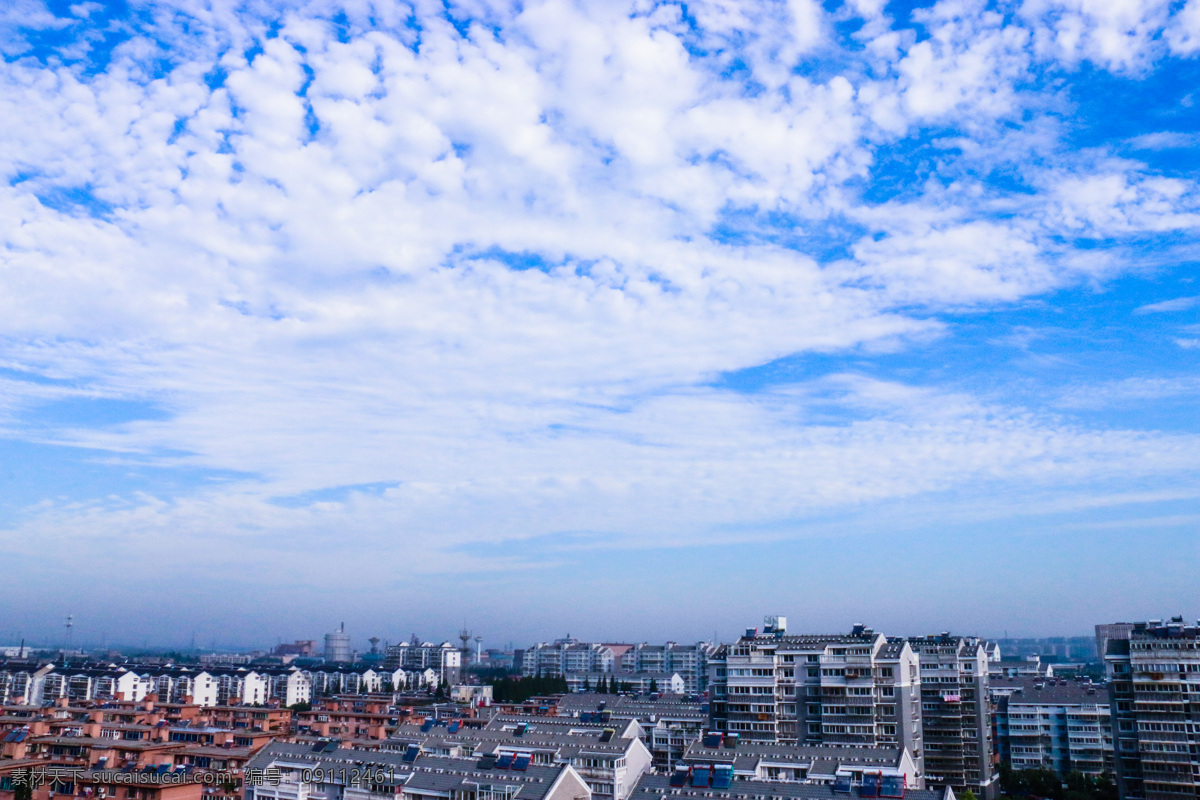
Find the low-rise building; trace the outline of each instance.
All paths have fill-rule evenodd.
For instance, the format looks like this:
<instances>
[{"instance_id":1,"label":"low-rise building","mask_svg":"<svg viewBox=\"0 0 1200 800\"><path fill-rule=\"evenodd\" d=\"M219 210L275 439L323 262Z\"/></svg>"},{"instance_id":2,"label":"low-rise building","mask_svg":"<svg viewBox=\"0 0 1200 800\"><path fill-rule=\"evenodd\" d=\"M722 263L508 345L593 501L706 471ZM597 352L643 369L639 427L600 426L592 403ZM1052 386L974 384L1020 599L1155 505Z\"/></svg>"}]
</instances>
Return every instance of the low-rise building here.
<instances>
[{"instance_id":1,"label":"low-rise building","mask_svg":"<svg viewBox=\"0 0 1200 800\"><path fill-rule=\"evenodd\" d=\"M925 788L910 753L901 748L741 743L735 733L728 736L712 732L692 745L681 761L690 767L709 765L729 765L735 777L757 780L833 784L843 778L849 779L850 785L860 786L865 776L885 776L900 778L903 786L910 789Z\"/></svg>"},{"instance_id":2,"label":"low-rise building","mask_svg":"<svg viewBox=\"0 0 1200 800\"><path fill-rule=\"evenodd\" d=\"M904 788L901 778L870 776L860 785L854 785L846 778L830 783L818 783L771 781L735 777L727 766L697 764L677 770L670 775L645 775L640 781L631 800L765 800L865 800L869 798L903 798L907 800L955 800L955 794L949 786L938 790Z\"/></svg>"},{"instance_id":3,"label":"low-rise building","mask_svg":"<svg viewBox=\"0 0 1200 800\"><path fill-rule=\"evenodd\" d=\"M669 769L682 758L687 749L703 735L708 726L708 706L697 698L691 699L677 695L608 695L592 693L578 693L564 696L558 703L558 713L591 724L610 724L614 721L637 721L642 731L642 738L654 757L654 766L658 769Z\"/></svg>"},{"instance_id":4,"label":"low-rise building","mask_svg":"<svg viewBox=\"0 0 1200 800\"><path fill-rule=\"evenodd\" d=\"M539 765L522 756L500 766L500 759L493 757L461 758L423 754L339 749L336 742L319 742L313 745L275 743L262 750L247 766L247 788L245 800L591 800L591 792L580 774L569 764Z\"/></svg>"},{"instance_id":5,"label":"low-rise building","mask_svg":"<svg viewBox=\"0 0 1200 800\"><path fill-rule=\"evenodd\" d=\"M510 728L502 723L484 728L465 727L454 722L444 725L428 720L421 726L399 725L388 740L387 747L398 752L422 752L461 757L480 757L488 755L513 758L522 753L529 755L532 764L570 764L587 783L596 800L625 800L639 776L651 768L652 757L645 746L635 735L624 738L616 736L616 728L568 727L546 724L544 718L518 722Z\"/></svg>"}]
</instances>

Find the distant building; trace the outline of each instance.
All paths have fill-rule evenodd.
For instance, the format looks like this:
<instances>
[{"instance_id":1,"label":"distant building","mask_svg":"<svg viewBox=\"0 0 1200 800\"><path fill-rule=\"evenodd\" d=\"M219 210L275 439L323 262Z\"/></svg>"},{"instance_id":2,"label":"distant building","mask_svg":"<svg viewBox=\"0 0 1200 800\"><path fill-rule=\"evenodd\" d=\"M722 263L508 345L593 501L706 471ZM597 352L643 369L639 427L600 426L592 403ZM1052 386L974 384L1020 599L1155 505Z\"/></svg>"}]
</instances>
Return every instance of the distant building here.
<instances>
[{"instance_id":1,"label":"distant building","mask_svg":"<svg viewBox=\"0 0 1200 800\"><path fill-rule=\"evenodd\" d=\"M989 661L989 675L994 678L1054 678L1054 664L1043 663L1040 656L1035 655L1017 659L1005 659Z\"/></svg>"},{"instance_id":2,"label":"distant building","mask_svg":"<svg viewBox=\"0 0 1200 800\"><path fill-rule=\"evenodd\" d=\"M314 640L297 640L290 644L281 644L276 647L273 652L276 656L293 656L303 658L313 658L316 652L317 642Z\"/></svg>"},{"instance_id":3,"label":"distant building","mask_svg":"<svg viewBox=\"0 0 1200 800\"><path fill-rule=\"evenodd\" d=\"M32 665L27 662L0 662L0 697L9 702L31 705L49 704L61 699L76 703L113 700L140 701L153 693L162 702L193 703L202 707L210 707L227 703L268 703L275 701L288 705L311 701L313 697L356 692L380 683L380 676L368 669L356 670L343 666L301 670L294 666L256 665L252 668L228 665L196 666L136 663L117 666L112 664Z\"/></svg>"},{"instance_id":4,"label":"distant building","mask_svg":"<svg viewBox=\"0 0 1200 800\"><path fill-rule=\"evenodd\" d=\"M651 672L621 673L570 672L566 676L568 690L573 693L595 689L604 681L617 683L631 692L640 693L658 692L676 694L686 694L687 683L679 673Z\"/></svg>"},{"instance_id":5,"label":"distant building","mask_svg":"<svg viewBox=\"0 0 1200 800\"><path fill-rule=\"evenodd\" d=\"M668 642L664 645L638 644L628 648L620 657L617 666L619 672L677 675L684 681L681 693L696 694L707 690L708 657L718 649L712 643L680 644Z\"/></svg>"},{"instance_id":6,"label":"distant building","mask_svg":"<svg viewBox=\"0 0 1200 800\"><path fill-rule=\"evenodd\" d=\"M565 676L570 673L611 673L615 671L617 654L613 645L581 642L575 639L566 638L550 643L539 643L524 651L521 669L523 676Z\"/></svg>"},{"instance_id":7,"label":"distant building","mask_svg":"<svg viewBox=\"0 0 1200 800\"><path fill-rule=\"evenodd\" d=\"M437 676L436 685L454 685L461 681L462 652L449 642L434 643L422 642L414 637L411 641L387 647L382 668L390 673L400 669L411 674L415 673L424 682L428 682L423 676L426 670L432 670Z\"/></svg>"},{"instance_id":8,"label":"distant building","mask_svg":"<svg viewBox=\"0 0 1200 800\"><path fill-rule=\"evenodd\" d=\"M198 660L200 664L208 666L219 665L246 665L251 663L253 656L247 654L231 653L213 653L199 656Z\"/></svg>"},{"instance_id":9,"label":"distant building","mask_svg":"<svg viewBox=\"0 0 1200 800\"><path fill-rule=\"evenodd\" d=\"M324 638L324 660L331 663L350 663L353 659L350 636L346 635L343 622L338 631L327 633Z\"/></svg>"}]
</instances>

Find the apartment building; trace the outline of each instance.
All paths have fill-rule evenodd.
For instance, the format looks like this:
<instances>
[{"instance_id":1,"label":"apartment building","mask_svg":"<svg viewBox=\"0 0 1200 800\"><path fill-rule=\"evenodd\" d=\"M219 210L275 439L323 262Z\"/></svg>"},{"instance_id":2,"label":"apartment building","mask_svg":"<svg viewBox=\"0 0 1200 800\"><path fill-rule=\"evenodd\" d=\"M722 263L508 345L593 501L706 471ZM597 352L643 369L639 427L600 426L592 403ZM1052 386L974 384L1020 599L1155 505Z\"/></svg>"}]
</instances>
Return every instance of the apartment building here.
<instances>
[{"instance_id":1,"label":"apartment building","mask_svg":"<svg viewBox=\"0 0 1200 800\"><path fill-rule=\"evenodd\" d=\"M655 769L668 769L681 759L688 748L701 737L708 727L709 717L707 704L681 697L660 696L656 698L646 695L639 696L623 695L616 696L590 693L578 693L564 696L559 702L558 713L582 722L605 725L621 722L636 721L642 730L641 737L653 756Z\"/></svg>"},{"instance_id":2,"label":"apartment building","mask_svg":"<svg viewBox=\"0 0 1200 800\"><path fill-rule=\"evenodd\" d=\"M465 758L430 755L418 751L402 753L341 749L333 741L309 745L275 743L263 749L246 767L247 785L245 800L441 800L592 800L589 786L570 764L536 765L521 756L500 765L501 759L491 756Z\"/></svg>"},{"instance_id":3,"label":"apartment building","mask_svg":"<svg viewBox=\"0 0 1200 800\"><path fill-rule=\"evenodd\" d=\"M523 725L536 725L539 730L567 733L585 731L603 732L606 728L614 730L614 737L619 739L638 738L644 740L644 733L640 725L635 719L614 717L602 714L597 718L591 718L566 716L508 713L497 713L483 726L488 730L514 732Z\"/></svg>"},{"instance_id":4,"label":"apartment building","mask_svg":"<svg viewBox=\"0 0 1200 800\"><path fill-rule=\"evenodd\" d=\"M400 725L384 746L398 752L419 752L462 757L492 757L513 760L524 753L534 765L570 764L587 784L595 800L626 800L638 778L651 767L652 758L648 750L637 736L618 737L615 729L569 728L546 724L539 718L516 723L511 729L503 724L483 729L461 727L452 723L448 726L426 723L422 725Z\"/></svg>"},{"instance_id":5,"label":"apartment building","mask_svg":"<svg viewBox=\"0 0 1200 800\"><path fill-rule=\"evenodd\" d=\"M572 673L602 673L611 674L616 669L617 649L626 649L598 643L586 643L570 637L549 643L539 643L525 650L522 657L521 669L524 676L565 676Z\"/></svg>"},{"instance_id":6,"label":"apartment building","mask_svg":"<svg viewBox=\"0 0 1200 800\"><path fill-rule=\"evenodd\" d=\"M287 705L310 701L314 694L314 675L321 680L322 694L341 694L347 684L359 685L365 671L337 670L302 671L294 667L196 667L132 663L120 665L104 664L45 665L0 662L0 700L36 705L49 704L64 698L74 702L115 699L139 701L153 694L165 702L192 702L204 706L234 703L264 704L277 700Z\"/></svg>"},{"instance_id":7,"label":"apartment building","mask_svg":"<svg viewBox=\"0 0 1200 800\"><path fill-rule=\"evenodd\" d=\"M1096 777L1113 771L1113 738L1108 689L1087 682L1034 678L993 679L989 688L993 706L996 750L1001 760L1016 769L1051 769L1063 776L1072 770Z\"/></svg>"},{"instance_id":8,"label":"apartment building","mask_svg":"<svg viewBox=\"0 0 1200 800\"><path fill-rule=\"evenodd\" d=\"M740 735L742 741L901 747L911 754L921 778L925 777L919 657L906 640L892 640L860 624L847 634L797 635L787 633L785 617L768 617L762 631L750 629L735 643L718 651L710 659L712 727Z\"/></svg>"},{"instance_id":9,"label":"apartment building","mask_svg":"<svg viewBox=\"0 0 1200 800\"><path fill-rule=\"evenodd\" d=\"M906 789L900 778L871 776L858 785L853 785L847 777L830 784L774 781L735 777L727 765L696 765L679 769L670 775L647 775L642 778L631 800L740 800L864 800L868 798L903 798L907 800L955 800L955 795L949 787L940 790L924 789Z\"/></svg>"},{"instance_id":10,"label":"apartment building","mask_svg":"<svg viewBox=\"0 0 1200 800\"><path fill-rule=\"evenodd\" d=\"M0 761L0 800L13 800L21 783L29 784L31 800L64 800L71 798L90 800L97 798L138 798L142 800L200 800L207 797L216 800L217 795L205 792L205 786L199 774L173 776L168 783L158 772L140 773L116 773L111 770L99 770L64 768L33 760ZM51 780L46 777L59 774L64 778Z\"/></svg>"},{"instance_id":11,"label":"apartment building","mask_svg":"<svg viewBox=\"0 0 1200 800\"><path fill-rule=\"evenodd\" d=\"M205 785L204 796L210 800L233 800L240 797L242 767L256 751L286 733L289 711L241 706L230 709L224 720L234 728L218 728L205 724L203 715L213 711L192 705L181 708L174 704L157 705L153 695L138 703L119 701L73 707L64 699L48 707L6 707L0 721L5 731L0 740L0 763L27 762L43 771L58 766L83 781L83 788L97 791L97 781L87 779L86 772L122 772L131 776L143 774L158 776L157 783ZM71 780L60 783L51 796L72 796ZM278 728L270 731L248 727L254 723ZM275 724L269 719L258 720L275 714Z\"/></svg>"},{"instance_id":12,"label":"apartment building","mask_svg":"<svg viewBox=\"0 0 1200 800\"><path fill-rule=\"evenodd\" d=\"M993 743L989 704L989 655L986 643L977 638L957 636L944 632L937 635L889 640L894 643L906 642L919 658L921 715L923 734L925 780L928 786L951 786L958 794L970 788L980 798L993 798L998 792L998 776L992 765Z\"/></svg>"},{"instance_id":13,"label":"apartment building","mask_svg":"<svg viewBox=\"0 0 1200 800\"><path fill-rule=\"evenodd\" d=\"M1200 625L1187 625L1181 616L1166 621L1156 620L1132 624L1127 638L1118 638L1119 631L1107 631L1105 660L1109 679L1118 790L1123 800L1190 800L1200 795Z\"/></svg>"},{"instance_id":14,"label":"apartment building","mask_svg":"<svg viewBox=\"0 0 1200 800\"><path fill-rule=\"evenodd\" d=\"M1054 677L1054 664L1042 661L1040 656L1034 655L1019 659L1009 659L993 660L989 662L989 676L993 678L1040 678L1045 679Z\"/></svg>"},{"instance_id":15,"label":"apartment building","mask_svg":"<svg viewBox=\"0 0 1200 800\"><path fill-rule=\"evenodd\" d=\"M729 765L734 778L816 784L832 784L841 779L848 779L851 786L861 786L865 778L885 776L899 779L904 787L910 789L925 789L910 753L901 748L751 743L741 743L738 734L723 735L714 731L691 745L681 762L691 767Z\"/></svg>"},{"instance_id":16,"label":"apartment building","mask_svg":"<svg viewBox=\"0 0 1200 800\"><path fill-rule=\"evenodd\" d=\"M462 660L462 652L455 646L448 642L435 643L423 642L415 639L387 647L385 651L384 668L388 673L400 670L411 675L421 676L430 669L437 675L436 685L453 685L461 682Z\"/></svg>"},{"instance_id":17,"label":"apartment building","mask_svg":"<svg viewBox=\"0 0 1200 800\"><path fill-rule=\"evenodd\" d=\"M710 643L682 644L668 642L664 645L638 644L628 648L620 658L617 667L617 672L635 674L640 673L673 676L678 675L684 682L680 693L695 694L708 690L708 658L718 648ZM666 692L662 678L657 678L658 685Z\"/></svg>"},{"instance_id":18,"label":"apartment building","mask_svg":"<svg viewBox=\"0 0 1200 800\"><path fill-rule=\"evenodd\" d=\"M622 690L637 693L663 693L679 695L685 694L687 683L679 673L649 672L621 673L568 672L565 676L569 693L587 692L598 687L604 682L614 682L622 685Z\"/></svg>"}]
</instances>

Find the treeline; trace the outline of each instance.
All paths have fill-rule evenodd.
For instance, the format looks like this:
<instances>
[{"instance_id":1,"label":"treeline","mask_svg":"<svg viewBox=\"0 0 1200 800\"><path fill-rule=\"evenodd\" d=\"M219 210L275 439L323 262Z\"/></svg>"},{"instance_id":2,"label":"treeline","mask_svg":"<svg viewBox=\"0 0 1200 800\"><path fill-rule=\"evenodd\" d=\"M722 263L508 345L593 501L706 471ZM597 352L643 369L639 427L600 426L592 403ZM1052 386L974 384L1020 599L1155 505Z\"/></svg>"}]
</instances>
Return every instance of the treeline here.
<instances>
[{"instance_id":1,"label":"treeline","mask_svg":"<svg viewBox=\"0 0 1200 800\"><path fill-rule=\"evenodd\" d=\"M500 703L521 703L532 697L567 693L569 688L565 678L558 676L505 677L493 680L493 701Z\"/></svg>"},{"instance_id":2,"label":"treeline","mask_svg":"<svg viewBox=\"0 0 1200 800\"><path fill-rule=\"evenodd\" d=\"M616 694L633 693L633 684L626 682L619 682L614 678L602 677L595 687L591 686L590 679L585 679L583 687L584 691L592 691L604 694ZM652 679L649 688L649 692L658 692L657 680Z\"/></svg>"},{"instance_id":3,"label":"treeline","mask_svg":"<svg viewBox=\"0 0 1200 800\"><path fill-rule=\"evenodd\" d=\"M1116 785L1107 774L1096 777L1073 771L1062 777L1052 770L1044 769L1013 770L1009 764L1000 764L1000 787L1002 795L1009 798L1046 798L1050 800L1119 800Z\"/></svg>"}]
</instances>

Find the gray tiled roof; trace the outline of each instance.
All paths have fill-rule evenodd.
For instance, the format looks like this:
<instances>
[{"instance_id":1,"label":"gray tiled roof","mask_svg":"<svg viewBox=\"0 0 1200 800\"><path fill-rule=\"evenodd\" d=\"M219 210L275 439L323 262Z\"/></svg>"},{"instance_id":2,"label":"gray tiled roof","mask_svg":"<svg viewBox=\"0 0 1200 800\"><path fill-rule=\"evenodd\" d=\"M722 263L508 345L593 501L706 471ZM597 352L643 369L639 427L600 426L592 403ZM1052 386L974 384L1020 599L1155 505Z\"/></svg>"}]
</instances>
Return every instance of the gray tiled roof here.
<instances>
[{"instance_id":1,"label":"gray tiled roof","mask_svg":"<svg viewBox=\"0 0 1200 800\"><path fill-rule=\"evenodd\" d=\"M631 800L655 800L677 798L684 800L811 800L861 800L860 787L853 786L847 794L834 792L833 786L828 784L813 784L794 782L768 781L734 778L730 788L725 790L708 787L671 787L667 776L646 774L640 779L631 796ZM945 800L946 794L938 790L923 790L905 789L904 800Z\"/></svg>"},{"instance_id":2,"label":"gray tiled roof","mask_svg":"<svg viewBox=\"0 0 1200 800\"><path fill-rule=\"evenodd\" d=\"M728 762L736 757L751 759L756 763L763 760L773 763L789 761L802 764L823 760L843 765L860 765L898 767L903 759L902 748L819 745L793 745L769 743L739 743L736 748L706 747L698 741L690 746L685 756L688 760L715 762Z\"/></svg>"},{"instance_id":3,"label":"gray tiled roof","mask_svg":"<svg viewBox=\"0 0 1200 800\"><path fill-rule=\"evenodd\" d=\"M1109 699L1107 686L1079 682L1027 677L1019 678L993 679L989 682L994 689L1017 689L1007 697L1009 707L1016 705L1109 705Z\"/></svg>"},{"instance_id":4,"label":"gray tiled roof","mask_svg":"<svg viewBox=\"0 0 1200 800\"><path fill-rule=\"evenodd\" d=\"M526 771L479 769L477 759L421 755L412 763L403 761L400 754L383 752L344 749L328 753L313 753L310 746L274 742L262 750L246 765L246 769L262 769L277 763L297 764L309 769L321 769L336 777L344 770L380 768L395 776L396 783L421 792L448 792L481 782L497 786L517 786L515 797L524 800L543 800L563 770L570 768L565 765L547 766L530 765Z\"/></svg>"},{"instance_id":5,"label":"gray tiled roof","mask_svg":"<svg viewBox=\"0 0 1200 800\"><path fill-rule=\"evenodd\" d=\"M603 730L590 728L577 733L569 733L561 729L544 730L533 726L523 736L517 737L508 731L489 729L463 729L453 734L440 727L423 733L418 725L401 725L396 728L388 741L399 743L439 744L443 746L464 745L471 747L483 746L490 752L503 745L513 749L548 751L574 750L580 752L615 754L624 754L633 743L632 739L615 738L606 743L599 742Z\"/></svg>"}]
</instances>

